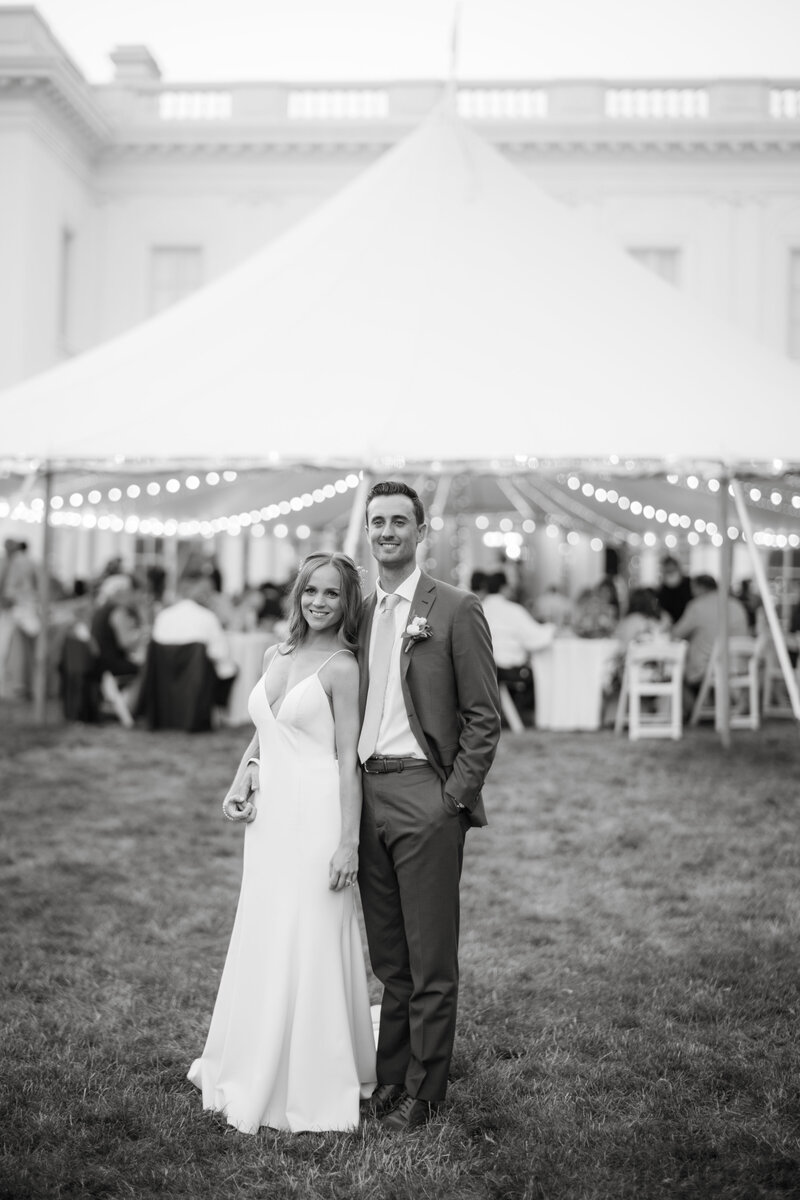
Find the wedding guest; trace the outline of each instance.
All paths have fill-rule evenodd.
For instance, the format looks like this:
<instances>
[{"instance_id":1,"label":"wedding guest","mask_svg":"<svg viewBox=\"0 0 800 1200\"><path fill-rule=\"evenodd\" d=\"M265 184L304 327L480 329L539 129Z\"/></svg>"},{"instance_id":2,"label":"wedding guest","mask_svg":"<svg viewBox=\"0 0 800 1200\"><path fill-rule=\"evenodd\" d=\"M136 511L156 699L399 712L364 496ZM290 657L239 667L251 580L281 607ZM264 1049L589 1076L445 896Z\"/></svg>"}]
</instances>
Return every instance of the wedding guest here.
<instances>
[{"instance_id":1,"label":"wedding guest","mask_svg":"<svg viewBox=\"0 0 800 1200\"><path fill-rule=\"evenodd\" d=\"M499 697L490 633L480 603L472 593L432 579L416 565L416 549L426 534L425 512L416 491L401 482L385 481L374 484L366 500L366 530L380 576L374 592L366 601L359 631L362 727L358 747L364 773L359 878L372 971L384 985L377 1056L378 1086L368 1108L389 1132L405 1132L428 1122L445 1098L456 1023L458 987L459 883L466 829L487 823L480 792L494 757L500 733Z\"/></svg>"},{"instance_id":2,"label":"wedding guest","mask_svg":"<svg viewBox=\"0 0 800 1200\"><path fill-rule=\"evenodd\" d=\"M614 637L620 647L611 665L611 671L603 691L603 712L602 725L613 724L622 683L625 661L629 645L633 642L649 641L660 636L666 637L664 616L661 611L655 588L633 588L630 594L628 612L621 618L614 631ZM665 625L670 625L667 617Z\"/></svg>"},{"instance_id":3,"label":"wedding guest","mask_svg":"<svg viewBox=\"0 0 800 1200\"><path fill-rule=\"evenodd\" d=\"M532 611L535 619L541 623L554 625L557 629L569 626L572 622L574 614L574 603L555 585L549 585L544 591L534 602Z\"/></svg>"},{"instance_id":4,"label":"wedding guest","mask_svg":"<svg viewBox=\"0 0 800 1200\"><path fill-rule=\"evenodd\" d=\"M551 645L556 629L555 625L538 623L523 606L511 599L511 590L505 571L497 571L487 577L487 594L483 604L484 613L489 627L499 683L506 685L524 723L531 724L534 705L533 676L530 659L532 654Z\"/></svg>"},{"instance_id":5,"label":"wedding guest","mask_svg":"<svg viewBox=\"0 0 800 1200\"><path fill-rule=\"evenodd\" d=\"M632 641L649 640L662 632L664 625L663 616L656 591L651 587L634 588L630 595L628 611L619 621L614 632L614 637L620 643L623 660L628 646Z\"/></svg>"},{"instance_id":6,"label":"wedding guest","mask_svg":"<svg viewBox=\"0 0 800 1200\"><path fill-rule=\"evenodd\" d=\"M353 1130L359 1125L359 1099L369 1097L375 1085L375 1048L366 973L353 891L358 872L362 788L357 756L359 672L354 654L361 603L360 577L353 561L341 554L316 553L304 560L291 594L288 639L266 651L264 673L252 691L249 704L256 731L242 759L223 807L228 817L247 821L241 891L229 948L203 1054L192 1064L188 1077L202 1092L203 1107L224 1113L229 1124L248 1134L263 1126L292 1131Z\"/></svg>"},{"instance_id":7,"label":"wedding guest","mask_svg":"<svg viewBox=\"0 0 800 1200\"><path fill-rule=\"evenodd\" d=\"M657 594L660 607L673 624L679 620L692 598L692 581L684 575L680 562L673 556L667 555L661 559L661 569L660 584Z\"/></svg>"},{"instance_id":8,"label":"wedding guest","mask_svg":"<svg viewBox=\"0 0 800 1200\"><path fill-rule=\"evenodd\" d=\"M741 581L737 597L747 613L749 631L752 635L756 633L758 614L762 606L761 599L757 589L754 590L750 579L745 579Z\"/></svg>"},{"instance_id":9,"label":"wedding guest","mask_svg":"<svg viewBox=\"0 0 800 1200\"><path fill-rule=\"evenodd\" d=\"M262 633L267 633L275 637L276 641L282 640L288 632L288 624L285 617L285 597L282 589L275 584L267 583L261 586L260 591L262 599L258 612L257 629Z\"/></svg>"},{"instance_id":10,"label":"wedding guest","mask_svg":"<svg viewBox=\"0 0 800 1200\"><path fill-rule=\"evenodd\" d=\"M484 570L477 569L472 572L470 579L470 589L482 604L488 593L487 591L488 575Z\"/></svg>"},{"instance_id":11,"label":"wedding guest","mask_svg":"<svg viewBox=\"0 0 800 1200\"><path fill-rule=\"evenodd\" d=\"M7 538L4 544L6 555L0 578L0 608L2 615L0 626L0 687L5 698L28 699L32 698L34 664L36 640L41 628L38 593L38 569L29 556L27 542Z\"/></svg>"},{"instance_id":12,"label":"wedding guest","mask_svg":"<svg viewBox=\"0 0 800 1200\"><path fill-rule=\"evenodd\" d=\"M800 654L800 600L791 607L787 642L787 646L792 666L796 668ZM759 618L763 611L763 604L759 611Z\"/></svg>"},{"instance_id":13,"label":"wedding guest","mask_svg":"<svg viewBox=\"0 0 800 1200\"><path fill-rule=\"evenodd\" d=\"M579 595L576 602L573 623L574 632L580 637L595 638L613 638L619 616L619 605L615 590L605 580L593 587L585 588Z\"/></svg>"},{"instance_id":14,"label":"wedding guest","mask_svg":"<svg viewBox=\"0 0 800 1200\"><path fill-rule=\"evenodd\" d=\"M107 575L101 582L90 624L91 637L96 656L96 671L99 679L106 671L113 676L129 708L135 707L138 696L144 650L143 627L136 599L136 586L132 577L125 574Z\"/></svg>"},{"instance_id":15,"label":"wedding guest","mask_svg":"<svg viewBox=\"0 0 800 1200\"><path fill-rule=\"evenodd\" d=\"M684 713L689 715L707 669L719 632L719 602L717 582L710 574L700 574L692 580L693 595L681 617L671 629L671 636L677 640L686 640L688 644L684 674ZM747 614L739 601L734 596L728 596L728 636L744 636L748 634Z\"/></svg>"},{"instance_id":16,"label":"wedding guest","mask_svg":"<svg viewBox=\"0 0 800 1200\"><path fill-rule=\"evenodd\" d=\"M214 699L217 706L222 707L226 704L237 668L231 657L228 639L218 617L211 607L214 586L211 572L201 564L195 563L184 572L178 587L178 598L157 613L153 624L152 639L156 644L171 645L182 645L202 642L213 665L219 684Z\"/></svg>"}]
</instances>

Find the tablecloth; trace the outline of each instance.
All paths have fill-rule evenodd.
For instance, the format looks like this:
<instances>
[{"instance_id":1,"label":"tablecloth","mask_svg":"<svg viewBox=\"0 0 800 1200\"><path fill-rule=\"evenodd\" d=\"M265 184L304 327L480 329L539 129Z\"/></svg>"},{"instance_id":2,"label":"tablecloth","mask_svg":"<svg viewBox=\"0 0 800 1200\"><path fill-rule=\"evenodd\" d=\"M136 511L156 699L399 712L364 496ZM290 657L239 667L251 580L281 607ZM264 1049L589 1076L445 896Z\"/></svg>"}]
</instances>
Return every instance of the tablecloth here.
<instances>
[{"instance_id":1,"label":"tablecloth","mask_svg":"<svg viewBox=\"0 0 800 1200\"><path fill-rule=\"evenodd\" d=\"M550 647L535 653L532 657L535 692L535 724L537 728L553 730L596 730L601 724L604 682L608 676L611 662L621 653L621 646L615 639L605 638L591 639L566 636L556 638Z\"/></svg>"}]
</instances>

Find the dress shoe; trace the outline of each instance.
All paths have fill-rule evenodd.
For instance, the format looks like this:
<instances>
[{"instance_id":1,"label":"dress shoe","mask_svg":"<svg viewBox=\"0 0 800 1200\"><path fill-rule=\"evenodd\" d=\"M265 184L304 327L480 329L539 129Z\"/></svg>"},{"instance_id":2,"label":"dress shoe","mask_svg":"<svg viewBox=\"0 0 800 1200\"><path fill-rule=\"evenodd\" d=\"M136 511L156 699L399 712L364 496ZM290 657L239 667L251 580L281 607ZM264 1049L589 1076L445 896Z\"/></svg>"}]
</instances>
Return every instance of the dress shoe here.
<instances>
[{"instance_id":1,"label":"dress shoe","mask_svg":"<svg viewBox=\"0 0 800 1200\"><path fill-rule=\"evenodd\" d=\"M370 1115L382 1117L390 1113L405 1095L403 1086L399 1084L382 1084L377 1086L371 1097L363 1102L362 1108Z\"/></svg>"},{"instance_id":2,"label":"dress shoe","mask_svg":"<svg viewBox=\"0 0 800 1200\"><path fill-rule=\"evenodd\" d=\"M387 1115L381 1121L383 1128L395 1132L401 1132L409 1130L425 1125L436 1113L438 1109L438 1104L413 1097L406 1093Z\"/></svg>"}]
</instances>

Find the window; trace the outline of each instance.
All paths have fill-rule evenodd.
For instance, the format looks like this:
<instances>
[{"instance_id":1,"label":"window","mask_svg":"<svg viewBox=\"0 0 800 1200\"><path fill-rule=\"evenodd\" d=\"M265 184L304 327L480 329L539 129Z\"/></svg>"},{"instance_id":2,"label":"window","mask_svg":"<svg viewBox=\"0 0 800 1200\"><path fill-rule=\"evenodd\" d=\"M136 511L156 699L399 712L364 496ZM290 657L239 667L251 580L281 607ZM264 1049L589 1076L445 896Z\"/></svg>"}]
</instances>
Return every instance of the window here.
<instances>
[{"instance_id":1,"label":"window","mask_svg":"<svg viewBox=\"0 0 800 1200\"><path fill-rule=\"evenodd\" d=\"M791 249L789 263L789 284L788 307L787 336L787 351L790 357L796 360L800 360L800 249Z\"/></svg>"},{"instance_id":2,"label":"window","mask_svg":"<svg viewBox=\"0 0 800 1200\"><path fill-rule=\"evenodd\" d=\"M199 288L203 281L203 258L202 247L179 246L177 247L153 247L151 253L150 313L155 315Z\"/></svg>"},{"instance_id":3,"label":"window","mask_svg":"<svg viewBox=\"0 0 800 1200\"><path fill-rule=\"evenodd\" d=\"M680 283L680 250L676 248L662 247L636 247L629 249L629 253L635 260L665 281L676 286Z\"/></svg>"}]
</instances>

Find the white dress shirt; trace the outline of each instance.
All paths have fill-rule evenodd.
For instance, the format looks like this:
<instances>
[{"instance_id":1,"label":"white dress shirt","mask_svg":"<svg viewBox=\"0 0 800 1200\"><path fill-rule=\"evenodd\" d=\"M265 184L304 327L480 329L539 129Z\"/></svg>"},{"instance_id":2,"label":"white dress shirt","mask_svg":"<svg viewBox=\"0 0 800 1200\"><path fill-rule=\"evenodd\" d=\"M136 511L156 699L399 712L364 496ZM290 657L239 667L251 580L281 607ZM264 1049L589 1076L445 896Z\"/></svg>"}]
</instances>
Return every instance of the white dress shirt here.
<instances>
[{"instance_id":1,"label":"white dress shirt","mask_svg":"<svg viewBox=\"0 0 800 1200\"><path fill-rule=\"evenodd\" d=\"M509 600L499 593L487 596L483 602L484 613L490 630L495 660L498 668L509 669L527 665L531 654L552 644L556 626L549 624L541 624L534 620L523 606Z\"/></svg>"},{"instance_id":2,"label":"white dress shirt","mask_svg":"<svg viewBox=\"0 0 800 1200\"><path fill-rule=\"evenodd\" d=\"M152 633L153 641L162 644L185 644L195 642L203 643L219 677L228 678L236 673L236 666L231 660L227 637L216 614L190 598L183 598L161 610L155 618Z\"/></svg>"},{"instance_id":3,"label":"white dress shirt","mask_svg":"<svg viewBox=\"0 0 800 1200\"><path fill-rule=\"evenodd\" d=\"M420 567L416 568L396 590L395 595L400 598L394 609L395 635L390 664L384 707L380 725L375 753L380 754L425 758L424 752L411 731L401 685L401 656L406 650L401 638L411 618L411 603L421 575ZM378 582L376 586L377 602L375 612L377 612L383 598L387 594ZM372 639L370 636L369 660L371 665L373 652Z\"/></svg>"}]
</instances>

